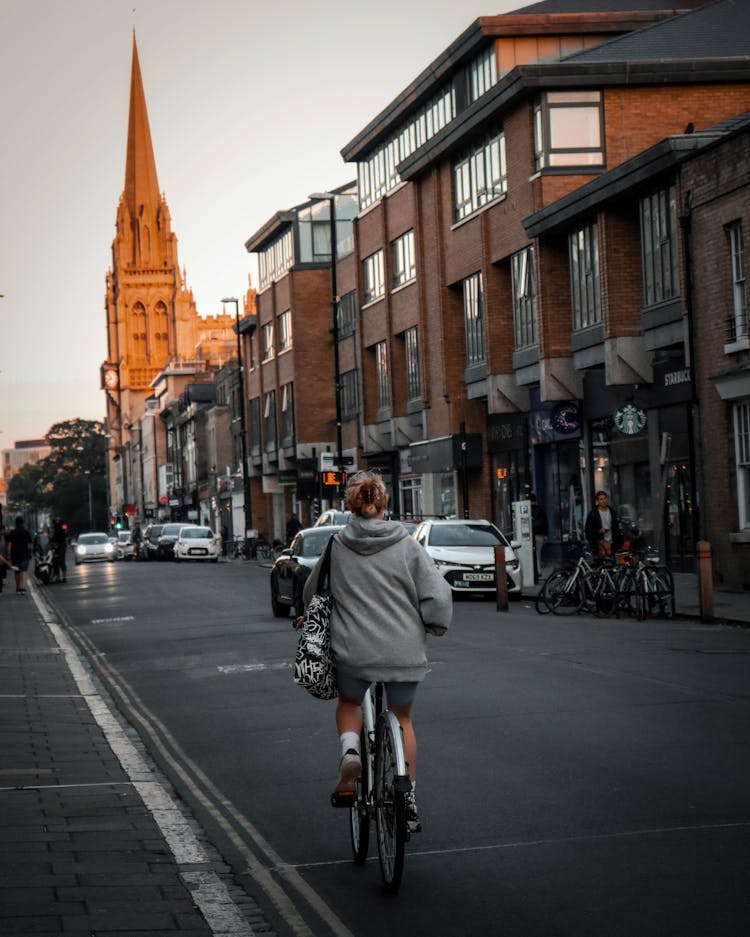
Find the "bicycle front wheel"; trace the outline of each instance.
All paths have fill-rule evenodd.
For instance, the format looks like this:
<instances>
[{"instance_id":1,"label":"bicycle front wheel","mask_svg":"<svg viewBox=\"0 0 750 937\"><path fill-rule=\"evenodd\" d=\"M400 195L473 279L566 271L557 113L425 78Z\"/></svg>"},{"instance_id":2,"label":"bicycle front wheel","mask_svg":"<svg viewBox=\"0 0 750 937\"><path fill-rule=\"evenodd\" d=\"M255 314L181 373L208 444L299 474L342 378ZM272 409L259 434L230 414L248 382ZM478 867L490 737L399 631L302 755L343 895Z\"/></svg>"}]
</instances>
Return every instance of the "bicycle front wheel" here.
<instances>
[{"instance_id":1,"label":"bicycle front wheel","mask_svg":"<svg viewBox=\"0 0 750 937\"><path fill-rule=\"evenodd\" d=\"M360 737L360 747L362 762L362 774L356 790L354 802L350 808L350 830L353 858L356 865L363 865L366 859L369 842L370 819L368 803L369 792L368 787L369 772L368 763L371 756L369 749L367 735L363 728Z\"/></svg>"},{"instance_id":2,"label":"bicycle front wheel","mask_svg":"<svg viewBox=\"0 0 750 937\"><path fill-rule=\"evenodd\" d=\"M401 729L394 714L386 710L378 720L376 734L375 777L375 813L378 848L382 879L386 890L394 894L399 888L403 872L404 854L407 831L405 795L411 786L405 766Z\"/></svg>"}]
</instances>

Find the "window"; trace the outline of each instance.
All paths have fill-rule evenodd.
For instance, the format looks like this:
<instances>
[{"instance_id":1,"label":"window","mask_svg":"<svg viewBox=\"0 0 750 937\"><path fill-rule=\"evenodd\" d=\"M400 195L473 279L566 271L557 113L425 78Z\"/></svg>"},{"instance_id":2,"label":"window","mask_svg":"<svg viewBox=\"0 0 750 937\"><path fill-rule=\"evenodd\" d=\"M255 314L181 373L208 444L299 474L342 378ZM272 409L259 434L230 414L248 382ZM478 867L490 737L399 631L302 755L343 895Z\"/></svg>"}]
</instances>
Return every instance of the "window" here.
<instances>
[{"instance_id":1,"label":"window","mask_svg":"<svg viewBox=\"0 0 750 937\"><path fill-rule=\"evenodd\" d=\"M498 77L497 68L497 61L493 44L484 52L470 63L468 70L469 84L469 100L473 102L487 92L496 82Z\"/></svg>"},{"instance_id":2,"label":"window","mask_svg":"<svg viewBox=\"0 0 750 937\"><path fill-rule=\"evenodd\" d=\"M364 303L366 304L375 300L383 296L385 291L384 284L383 255L383 251L379 250L365 259L363 262L364 274Z\"/></svg>"},{"instance_id":3,"label":"window","mask_svg":"<svg viewBox=\"0 0 750 937\"><path fill-rule=\"evenodd\" d=\"M537 322L534 259L534 251L531 246L512 256L512 280L514 311L514 336L516 349L537 345Z\"/></svg>"},{"instance_id":4,"label":"window","mask_svg":"<svg viewBox=\"0 0 750 937\"><path fill-rule=\"evenodd\" d=\"M728 339L731 343L748 337L747 301L746 282L744 267L744 245L742 225L741 221L735 221L727 227L731 259L733 302L732 314L729 321L729 332Z\"/></svg>"},{"instance_id":5,"label":"window","mask_svg":"<svg viewBox=\"0 0 750 937\"><path fill-rule=\"evenodd\" d=\"M394 289L414 279L416 274L414 251L414 231L410 230L392 242L392 285Z\"/></svg>"},{"instance_id":6,"label":"window","mask_svg":"<svg viewBox=\"0 0 750 937\"><path fill-rule=\"evenodd\" d=\"M278 320L279 350L280 353L288 350L292 348L292 324L291 311L285 311L279 315Z\"/></svg>"},{"instance_id":7,"label":"window","mask_svg":"<svg viewBox=\"0 0 750 937\"><path fill-rule=\"evenodd\" d=\"M486 346L485 323L483 295L481 274L477 273L463 280L463 294L466 346L466 362L469 367L486 362Z\"/></svg>"},{"instance_id":8,"label":"window","mask_svg":"<svg viewBox=\"0 0 750 937\"><path fill-rule=\"evenodd\" d=\"M341 376L341 413L342 419L350 419L356 416L359 410L358 379L358 372L356 368L345 372Z\"/></svg>"},{"instance_id":9,"label":"window","mask_svg":"<svg viewBox=\"0 0 750 937\"><path fill-rule=\"evenodd\" d=\"M679 284L676 195L674 185L641 199L641 231L644 297L644 304L649 307L680 296Z\"/></svg>"},{"instance_id":10,"label":"window","mask_svg":"<svg viewBox=\"0 0 750 937\"><path fill-rule=\"evenodd\" d=\"M377 406L378 410L383 410L391 407L391 400L390 379L388 361L387 343L383 341L375 345L376 375L377 401Z\"/></svg>"},{"instance_id":11,"label":"window","mask_svg":"<svg viewBox=\"0 0 750 937\"><path fill-rule=\"evenodd\" d=\"M261 405L260 397L255 397L250 400L250 437L251 451L256 454L260 454L261 438Z\"/></svg>"},{"instance_id":12,"label":"window","mask_svg":"<svg viewBox=\"0 0 750 937\"><path fill-rule=\"evenodd\" d=\"M750 400L745 400L734 405L735 426L734 424L739 514L739 528L743 530L750 529Z\"/></svg>"},{"instance_id":13,"label":"window","mask_svg":"<svg viewBox=\"0 0 750 937\"><path fill-rule=\"evenodd\" d=\"M263 423L263 431L264 449L267 451L272 451L276 449L277 436L276 423L276 390L266 393L264 400Z\"/></svg>"},{"instance_id":14,"label":"window","mask_svg":"<svg viewBox=\"0 0 750 937\"><path fill-rule=\"evenodd\" d=\"M548 168L580 168L604 165L601 95L600 91L573 91L569 92L548 92L540 97L535 104L534 113L535 164L537 170Z\"/></svg>"},{"instance_id":15,"label":"window","mask_svg":"<svg viewBox=\"0 0 750 937\"><path fill-rule=\"evenodd\" d=\"M259 280L259 286L261 290L283 275L294 263L293 237L291 227L258 254Z\"/></svg>"},{"instance_id":16,"label":"window","mask_svg":"<svg viewBox=\"0 0 750 937\"><path fill-rule=\"evenodd\" d=\"M406 372L407 380L407 397L408 401L420 400L422 396L421 375L418 328L415 326L405 331L404 335L405 343Z\"/></svg>"},{"instance_id":17,"label":"window","mask_svg":"<svg viewBox=\"0 0 750 937\"><path fill-rule=\"evenodd\" d=\"M262 361L266 361L272 359L274 356L273 329L273 323L268 323L262 326L262 340L263 346Z\"/></svg>"},{"instance_id":18,"label":"window","mask_svg":"<svg viewBox=\"0 0 750 937\"><path fill-rule=\"evenodd\" d=\"M281 387L281 431L282 445L293 445L295 433L293 383L287 383Z\"/></svg>"},{"instance_id":19,"label":"window","mask_svg":"<svg viewBox=\"0 0 750 937\"><path fill-rule=\"evenodd\" d=\"M599 265L597 227L595 223L584 227L569 235L569 246L571 289L571 299L573 318L573 330L585 329L601 322L600 274Z\"/></svg>"},{"instance_id":20,"label":"window","mask_svg":"<svg viewBox=\"0 0 750 937\"><path fill-rule=\"evenodd\" d=\"M340 297L337 309L338 321L338 333L340 339L354 333L356 328L356 319L358 310L357 295L356 291L352 291Z\"/></svg>"},{"instance_id":21,"label":"window","mask_svg":"<svg viewBox=\"0 0 750 937\"><path fill-rule=\"evenodd\" d=\"M504 195L507 190L507 175L504 133L502 131L487 138L462 156L453 166L454 183L454 202L455 220L459 221L488 203Z\"/></svg>"}]
</instances>

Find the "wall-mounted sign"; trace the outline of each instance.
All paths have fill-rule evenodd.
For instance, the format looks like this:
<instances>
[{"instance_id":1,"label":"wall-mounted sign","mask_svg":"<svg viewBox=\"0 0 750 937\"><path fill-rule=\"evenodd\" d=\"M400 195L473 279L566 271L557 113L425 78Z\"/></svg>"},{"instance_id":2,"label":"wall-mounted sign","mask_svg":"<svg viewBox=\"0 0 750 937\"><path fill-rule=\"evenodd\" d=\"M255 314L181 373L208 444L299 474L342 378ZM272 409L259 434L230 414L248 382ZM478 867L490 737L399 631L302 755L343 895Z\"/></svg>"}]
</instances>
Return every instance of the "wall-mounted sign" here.
<instances>
[{"instance_id":1,"label":"wall-mounted sign","mask_svg":"<svg viewBox=\"0 0 750 937\"><path fill-rule=\"evenodd\" d=\"M630 401L618 407L615 411L613 415L615 426L620 432L626 435L634 435L638 433L645 427L647 418L645 411Z\"/></svg>"}]
</instances>

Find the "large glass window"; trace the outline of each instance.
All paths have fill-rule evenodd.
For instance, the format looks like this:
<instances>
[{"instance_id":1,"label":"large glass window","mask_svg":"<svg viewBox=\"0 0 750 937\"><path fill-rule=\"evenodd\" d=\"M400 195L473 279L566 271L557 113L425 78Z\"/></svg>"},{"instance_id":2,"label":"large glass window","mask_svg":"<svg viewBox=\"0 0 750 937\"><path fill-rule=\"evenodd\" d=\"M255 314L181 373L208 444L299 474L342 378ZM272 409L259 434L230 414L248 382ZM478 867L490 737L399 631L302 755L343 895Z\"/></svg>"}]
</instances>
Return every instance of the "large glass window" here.
<instances>
[{"instance_id":1,"label":"large glass window","mask_svg":"<svg viewBox=\"0 0 750 937\"><path fill-rule=\"evenodd\" d=\"M276 413L276 390L266 393L264 400L263 423L263 429L264 449L267 451L272 451L276 449L277 441Z\"/></svg>"},{"instance_id":2,"label":"large glass window","mask_svg":"<svg viewBox=\"0 0 750 937\"><path fill-rule=\"evenodd\" d=\"M388 356L387 343L383 341L375 345L376 380L377 396L377 404L378 410L383 410L391 407L391 396L390 377Z\"/></svg>"},{"instance_id":3,"label":"large glass window","mask_svg":"<svg viewBox=\"0 0 750 937\"><path fill-rule=\"evenodd\" d=\"M341 378L341 415L343 419L350 419L358 414L359 408L358 379L358 372L356 368L342 373Z\"/></svg>"},{"instance_id":4,"label":"large glass window","mask_svg":"<svg viewBox=\"0 0 750 937\"><path fill-rule=\"evenodd\" d=\"M260 452L262 432L261 425L261 404L260 397L255 397L250 400L250 438L251 452L258 455Z\"/></svg>"},{"instance_id":5,"label":"large glass window","mask_svg":"<svg viewBox=\"0 0 750 937\"><path fill-rule=\"evenodd\" d=\"M384 282L383 251L379 250L363 260L364 278L364 303L366 304L375 300L383 296L385 291Z\"/></svg>"},{"instance_id":6,"label":"large glass window","mask_svg":"<svg viewBox=\"0 0 750 937\"><path fill-rule=\"evenodd\" d=\"M289 382L281 387L281 429L282 445L289 445L293 444L295 433L294 410L294 388L293 383Z\"/></svg>"},{"instance_id":7,"label":"large glass window","mask_svg":"<svg viewBox=\"0 0 750 937\"><path fill-rule=\"evenodd\" d=\"M292 320L291 311L287 310L279 315L278 320L279 350L280 353L291 349L292 345Z\"/></svg>"},{"instance_id":8,"label":"large glass window","mask_svg":"<svg viewBox=\"0 0 750 937\"><path fill-rule=\"evenodd\" d=\"M601 322L601 299L597 228L596 224L588 225L569 235L569 247L573 330L584 329Z\"/></svg>"},{"instance_id":9,"label":"large glass window","mask_svg":"<svg viewBox=\"0 0 750 937\"><path fill-rule=\"evenodd\" d=\"M732 281L732 314L729 320L729 331L728 340L733 343L748 336L747 296L746 281L744 265L744 244L742 222L736 221L727 226L731 261Z\"/></svg>"},{"instance_id":10,"label":"large glass window","mask_svg":"<svg viewBox=\"0 0 750 937\"><path fill-rule=\"evenodd\" d=\"M414 231L410 230L392 242L392 287L396 288L414 279L416 275L416 271L414 251Z\"/></svg>"},{"instance_id":11,"label":"large glass window","mask_svg":"<svg viewBox=\"0 0 750 937\"><path fill-rule=\"evenodd\" d=\"M486 138L461 157L453 166L454 183L454 201L455 221L460 220L486 204L504 195L507 190L507 175L504 132L500 131Z\"/></svg>"},{"instance_id":12,"label":"large glass window","mask_svg":"<svg viewBox=\"0 0 750 937\"><path fill-rule=\"evenodd\" d=\"M511 264L514 312L514 336L516 349L526 348L537 344L537 320L534 257L533 247L528 247L513 255Z\"/></svg>"},{"instance_id":13,"label":"large glass window","mask_svg":"<svg viewBox=\"0 0 750 937\"><path fill-rule=\"evenodd\" d=\"M604 165L603 138L603 119L600 91L568 91L564 92L548 92L537 99L534 111L535 163L537 171L546 168L581 168Z\"/></svg>"},{"instance_id":14,"label":"large glass window","mask_svg":"<svg viewBox=\"0 0 750 937\"><path fill-rule=\"evenodd\" d=\"M734 405L734 424L739 513L739 529L750 529L750 400L745 400Z\"/></svg>"},{"instance_id":15,"label":"large glass window","mask_svg":"<svg viewBox=\"0 0 750 937\"><path fill-rule=\"evenodd\" d=\"M356 320L358 308L357 295L355 290L345 294L340 298L337 309L338 323L338 333L340 339L354 333L356 326Z\"/></svg>"},{"instance_id":16,"label":"large glass window","mask_svg":"<svg viewBox=\"0 0 750 937\"><path fill-rule=\"evenodd\" d=\"M293 240L292 229L289 228L269 245L266 249L258 253L259 279L259 285L261 290L278 278L294 264Z\"/></svg>"},{"instance_id":17,"label":"large glass window","mask_svg":"<svg viewBox=\"0 0 750 937\"><path fill-rule=\"evenodd\" d=\"M468 70L469 86L469 99L473 102L487 92L496 82L498 77L497 62L494 45L492 45L470 63Z\"/></svg>"},{"instance_id":18,"label":"large glass window","mask_svg":"<svg viewBox=\"0 0 750 937\"><path fill-rule=\"evenodd\" d=\"M409 401L421 399L422 394L419 338L418 327L414 326L404 332L407 385L407 397Z\"/></svg>"},{"instance_id":19,"label":"large glass window","mask_svg":"<svg viewBox=\"0 0 750 937\"><path fill-rule=\"evenodd\" d=\"M274 323L268 323L262 326L262 341L263 347L262 360L266 361L274 357L273 324Z\"/></svg>"},{"instance_id":20,"label":"large glass window","mask_svg":"<svg viewBox=\"0 0 750 937\"><path fill-rule=\"evenodd\" d=\"M670 186L641 199L641 234L644 294L644 305L651 306L674 298L680 295L678 257L678 228L675 186Z\"/></svg>"},{"instance_id":21,"label":"large glass window","mask_svg":"<svg viewBox=\"0 0 750 937\"><path fill-rule=\"evenodd\" d=\"M484 363L486 359L486 339L484 305L481 274L477 273L463 280L463 294L466 346L466 362L468 366Z\"/></svg>"}]
</instances>

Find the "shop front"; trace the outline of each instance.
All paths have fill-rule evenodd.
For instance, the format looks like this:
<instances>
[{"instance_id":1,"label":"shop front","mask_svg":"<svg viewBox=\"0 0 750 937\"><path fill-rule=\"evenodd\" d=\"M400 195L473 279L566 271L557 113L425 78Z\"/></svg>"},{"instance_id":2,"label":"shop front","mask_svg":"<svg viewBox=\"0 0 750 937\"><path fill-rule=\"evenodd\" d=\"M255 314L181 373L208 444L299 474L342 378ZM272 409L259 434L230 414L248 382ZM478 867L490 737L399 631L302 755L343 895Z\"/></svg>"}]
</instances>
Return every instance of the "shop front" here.
<instances>
[{"instance_id":1,"label":"shop front","mask_svg":"<svg viewBox=\"0 0 750 937\"><path fill-rule=\"evenodd\" d=\"M487 448L491 461L491 475L493 487L493 521L507 536L513 533L513 502L522 500L530 483L528 449L528 414L523 413L515 414L489 414L487 420Z\"/></svg>"},{"instance_id":2,"label":"shop front","mask_svg":"<svg viewBox=\"0 0 750 937\"><path fill-rule=\"evenodd\" d=\"M445 518L459 516L459 505L463 506L464 516L471 516L470 485L471 472L482 467L482 438L480 434L460 433L412 444L402 455L400 491L402 503L421 507L421 513L414 512L412 516Z\"/></svg>"}]
</instances>

